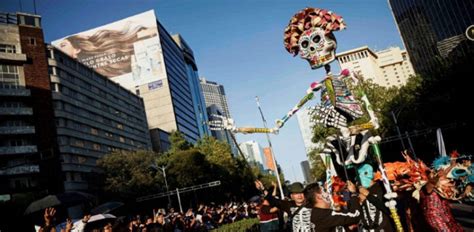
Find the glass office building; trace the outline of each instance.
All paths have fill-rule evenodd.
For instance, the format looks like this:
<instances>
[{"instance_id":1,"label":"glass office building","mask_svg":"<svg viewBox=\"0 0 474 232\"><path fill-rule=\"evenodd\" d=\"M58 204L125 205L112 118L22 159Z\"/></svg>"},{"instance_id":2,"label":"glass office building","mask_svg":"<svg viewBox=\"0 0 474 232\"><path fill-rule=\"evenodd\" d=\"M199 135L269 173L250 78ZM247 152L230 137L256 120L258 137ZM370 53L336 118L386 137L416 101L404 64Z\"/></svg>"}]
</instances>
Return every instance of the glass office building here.
<instances>
[{"instance_id":1,"label":"glass office building","mask_svg":"<svg viewBox=\"0 0 474 232\"><path fill-rule=\"evenodd\" d=\"M474 24L474 2L463 0L389 0L390 6L414 68L416 73L428 73L443 61L459 57L465 57L472 53L473 49L472 41L468 40L465 34L466 30L469 26Z\"/></svg>"},{"instance_id":2,"label":"glass office building","mask_svg":"<svg viewBox=\"0 0 474 232\"><path fill-rule=\"evenodd\" d=\"M184 59L186 64L187 75L192 97L195 115L196 115L197 125L199 131L200 137L203 137L211 134L207 124L208 120L206 110L206 106L204 98L202 89L199 81L199 77L198 70L194 57L194 53L190 47L182 37L181 35L177 34L172 36L175 42L179 45L183 52Z\"/></svg>"},{"instance_id":3,"label":"glass office building","mask_svg":"<svg viewBox=\"0 0 474 232\"><path fill-rule=\"evenodd\" d=\"M189 83L187 72L187 66L180 48L170 35L160 23L158 23L159 31L163 54L172 102L176 120L177 130L183 133L189 142L195 142L200 138L199 130L197 126L196 114L195 114L191 87Z\"/></svg>"}]
</instances>

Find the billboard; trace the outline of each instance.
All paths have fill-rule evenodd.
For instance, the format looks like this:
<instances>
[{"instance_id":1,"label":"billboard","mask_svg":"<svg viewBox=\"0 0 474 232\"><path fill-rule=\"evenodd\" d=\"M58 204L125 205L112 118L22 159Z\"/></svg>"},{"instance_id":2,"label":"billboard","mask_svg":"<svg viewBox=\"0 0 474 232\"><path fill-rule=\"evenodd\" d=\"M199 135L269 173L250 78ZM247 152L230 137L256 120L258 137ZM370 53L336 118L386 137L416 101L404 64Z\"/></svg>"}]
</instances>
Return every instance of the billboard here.
<instances>
[{"instance_id":1,"label":"billboard","mask_svg":"<svg viewBox=\"0 0 474 232\"><path fill-rule=\"evenodd\" d=\"M128 89L132 89L136 86L147 84L154 87L159 87L166 75L156 18L153 9L146 12L117 21L106 25L59 39L52 42L55 47L87 66L93 69L97 72L113 80Z\"/></svg>"}]
</instances>

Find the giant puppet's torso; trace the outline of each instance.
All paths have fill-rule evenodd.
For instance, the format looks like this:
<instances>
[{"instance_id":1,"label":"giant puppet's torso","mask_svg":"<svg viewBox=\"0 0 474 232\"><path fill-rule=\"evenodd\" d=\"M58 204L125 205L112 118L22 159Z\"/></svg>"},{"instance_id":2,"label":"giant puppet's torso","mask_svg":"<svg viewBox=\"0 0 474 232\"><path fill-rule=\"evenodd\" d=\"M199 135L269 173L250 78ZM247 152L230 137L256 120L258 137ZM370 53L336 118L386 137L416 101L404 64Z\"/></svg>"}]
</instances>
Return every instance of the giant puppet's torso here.
<instances>
[{"instance_id":1,"label":"giant puppet's torso","mask_svg":"<svg viewBox=\"0 0 474 232\"><path fill-rule=\"evenodd\" d=\"M322 88L321 89L321 105L325 107L333 106L342 113L349 117L353 120L360 118L363 114L362 108L360 103L356 100L353 94L348 87L344 79L351 78L347 76L342 74L338 76L334 76L330 75L324 79Z\"/></svg>"}]
</instances>

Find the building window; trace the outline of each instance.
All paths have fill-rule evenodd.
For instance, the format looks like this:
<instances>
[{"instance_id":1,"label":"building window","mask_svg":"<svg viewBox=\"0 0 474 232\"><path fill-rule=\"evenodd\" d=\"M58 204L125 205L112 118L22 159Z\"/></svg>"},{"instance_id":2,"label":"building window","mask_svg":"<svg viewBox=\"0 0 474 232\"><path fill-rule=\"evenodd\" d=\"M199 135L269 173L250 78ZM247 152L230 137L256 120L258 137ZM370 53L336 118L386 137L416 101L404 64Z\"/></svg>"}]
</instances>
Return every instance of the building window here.
<instances>
[{"instance_id":1,"label":"building window","mask_svg":"<svg viewBox=\"0 0 474 232\"><path fill-rule=\"evenodd\" d=\"M0 52L5 53L16 53L16 46L14 45L4 44L0 44Z\"/></svg>"},{"instance_id":2,"label":"building window","mask_svg":"<svg viewBox=\"0 0 474 232\"><path fill-rule=\"evenodd\" d=\"M24 141L20 139L14 139L10 140L10 146L12 146L13 147L26 145L25 141Z\"/></svg>"},{"instance_id":3,"label":"building window","mask_svg":"<svg viewBox=\"0 0 474 232\"><path fill-rule=\"evenodd\" d=\"M84 141L76 139L75 140L73 144L74 145L80 147L84 147Z\"/></svg>"},{"instance_id":4,"label":"building window","mask_svg":"<svg viewBox=\"0 0 474 232\"><path fill-rule=\"evenodd\" d=\"M94 128L91 128L91 133L94 135L98 135L98 129Z\"/></svg>"},{"instance_id":5,"label":"building window","mask_svg":"<svg viewBox=\"0 0 474 232\"><path fill-rule=\"evenodd\" d=\"M119 123L118 122L116 127L119 129L122 129L123 131L123 124Z\"/></svg>"},{"instance_id":6,"label":"building window","mask_svg":"<svg viewBox=\"0 0 474 232\"><path fill-rule=\"evenodd\" d=\"M18 67L13 65L10 65L0 64L0 86L8 88L9 87L15 87L19 85L19 80Z\"/></svg>"},{"instance_id":7,"label":"building window","mask_svg":"<svg viewBox=\"0 0 474 232\"><path fill-rule=\"evenodd\" d=\"M99 151L101 148L100 144L94 143L93 145L93 149L97 151Z\"/></svg>"},{"instance_id":8,"label":"building window","mask_svg":"<svg viewBox=\"0 0 474 232\"><path fill-rule=\"evenodd\" d=\"M125 138L121 136L119 138L120 142L125 143Z\"/></svg>"},{"instance_id":9,"label":"building window","mask_svg":"<svg viewBox=\"0 0 474 232\"><path fill-rule=\"evenodd\" d=\"M30 37L29 40L29 44L35 46L36 44L36 38L34 38Z\"/></svg>"},{"instance_id":10,"label":"building window","mask_svg":"<svg viewBox=\"0 0 474 232\"><path fill-rule=\"evenodd\" d=\"M113 138L113 134L108 132L105 132L105 136L111 138Z\"/></svg>"}]
</instances>

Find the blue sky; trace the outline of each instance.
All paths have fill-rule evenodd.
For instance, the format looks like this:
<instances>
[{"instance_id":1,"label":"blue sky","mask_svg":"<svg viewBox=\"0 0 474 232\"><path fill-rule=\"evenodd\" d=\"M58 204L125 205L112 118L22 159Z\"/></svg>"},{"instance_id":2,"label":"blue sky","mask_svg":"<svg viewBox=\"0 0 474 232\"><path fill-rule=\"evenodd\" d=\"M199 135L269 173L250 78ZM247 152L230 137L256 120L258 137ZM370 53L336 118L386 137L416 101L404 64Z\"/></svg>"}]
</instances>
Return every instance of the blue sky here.
<instances>
[{"instance_id":1,"label":"blue sky","mask_svg":"<svg viewBox=\"0 0 474 232\"><path fill-rule=\"evenodd\" d=\"M306 7L326 8L342 16L347 24L346 30L335 33L338 43L338 52L366 45L375 50L380 50L392 46L403 46L388 4L386 0L321 0L317 1L287 0L164 0L155 1L133 0L36 0L37 13L41 15L45 37L47 42L99 26L152 9L154 9L159 20L171 34L179 33L193 49L200 76L224 84L231 113L238 126L263 126L254 99L258 94L267 121L273 126L275 120L285 115L300 99L311 82L321 80L324 74L324 70L311 70L307 62L297 57L293 57L283 48L283 31L292 16L298 11ZM271 136L277 161L282 167L286 178L292 181L303 181L303 175L299 163L307 158L295 116L280 130L280 134ZM20 0L0 0L0 11L13 12L20 11ZM256 140L263 146L267 146L265 135L238 135L238 141ZM21 0L23 11L33 12L33 0ZM332 62L332 70L339 70L338 62ZM308 103L313 106L317 101Z\"/></svg>"}]
</instances>

